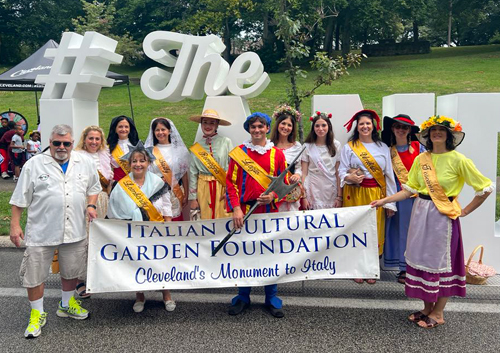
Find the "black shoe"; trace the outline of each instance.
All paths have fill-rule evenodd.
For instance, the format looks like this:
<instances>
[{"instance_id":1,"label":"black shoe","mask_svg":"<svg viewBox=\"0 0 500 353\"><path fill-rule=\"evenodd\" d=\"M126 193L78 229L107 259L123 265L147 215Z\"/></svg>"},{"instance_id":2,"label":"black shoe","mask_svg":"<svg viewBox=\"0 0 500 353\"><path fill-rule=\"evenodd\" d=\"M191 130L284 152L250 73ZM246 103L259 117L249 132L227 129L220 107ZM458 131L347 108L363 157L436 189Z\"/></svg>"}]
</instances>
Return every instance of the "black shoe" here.
<instances>
[{"instance_id":1,"label":"black shoe","mask_svg":"<svg viewBox=\"0 0 500 353\"><path fill-rule=\"evenodd\" d=\"M246 303L241 300L237 300L236 304L230 306L229 311L228 310L229 315L238 315L245 311L250 305L249 303Z\"/></svg>"},{"instance_id":2,"label":"black shoe","mask_svg":"<svg viewBox=\"0 0 500 353\"><path fill-rule=\"evenodd\" d=\"M271 305L270 305L267 307L271 315L277 318L282 318L284 317L284 313L282 308L276 308Z\"/></svg>"}]
</instances>

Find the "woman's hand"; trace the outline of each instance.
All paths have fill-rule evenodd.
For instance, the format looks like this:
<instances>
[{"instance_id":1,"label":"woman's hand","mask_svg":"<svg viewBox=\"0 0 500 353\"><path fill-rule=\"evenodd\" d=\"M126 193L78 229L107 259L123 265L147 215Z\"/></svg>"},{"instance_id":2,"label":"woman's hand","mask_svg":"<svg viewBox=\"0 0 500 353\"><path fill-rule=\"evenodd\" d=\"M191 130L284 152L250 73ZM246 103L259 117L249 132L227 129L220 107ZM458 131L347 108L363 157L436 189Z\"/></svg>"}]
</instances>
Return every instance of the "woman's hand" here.
<instances>
[{"instance_id":1,"label":"woman's hand","mask_svg":"<svg viewBox=\"0 0 500 353\"><path fill-rule=\"evenodd\" d=\"M389 218L395 215L395 211L393 210L387 209L385 210L386 214L386 217Z\"/></svg>"},{"instance_id":2,"label":"woman's hand","mask_svg":"<svg viewBox=\"0 0 500 353\"><path fill-rule=\"evenodd\" d=\"M195 199L196 200L191 200L190 203L190 209L193 210L199 209L199 204L197 200Z\"/></svg>"},{"instance_id":3,"label":"woman's hand","mask_svg":"<svg viewBox=\"0 0 500 353\"><path fill-rule=\"evenodd\" d=\"M306 198L302 198L304 199L301 199L302 203L302 208L305 210L309 210L310 208L311 210L310 205Z\"/></svg>"},{"instance_id":4,"label":"woman's hand","mask_svg":"<svg viewBox=\"0 0 500 353\"><path fill-rule=\"evenodd\" d=\"M296 183L300 181L301 177L297 174L293 174L289 179L290 183L293 184L291 183Z\"/></svg>"},{"instance_id":5,"label":"woman's hand","mask_svg":"<svg viewBox=\"0 0 500 353\"><path fill-rule=\"evenodd\" d=\"M334 208L341 208L343 205L343 198L341 197L336 197L335 201L334 202Z\"/></svg>"},{"instance_id":6,"label":"woman's hand","mask_svg":"<svg viewBox=\"0 0 500 353\"><path fill-rule=\"evenodd\" d=\"M379 200L375 200L370 203L370 206L373 208L378 207L376 208L384 206L386 204L385 199L381 199Z\"/></svg>"},{"instance_id":7,"label":"woman's hand","mask_svg":"<svg viewBox=\"0 0 500 353\"><path fill-rule=\"evenodd\" d=\"M349 182L349 183L358 185L361 184L365 177L366 176L362 173L358 173L360 172L360 169L350 169L344 179L344 180Z\"/></svg>"}]
</instances>

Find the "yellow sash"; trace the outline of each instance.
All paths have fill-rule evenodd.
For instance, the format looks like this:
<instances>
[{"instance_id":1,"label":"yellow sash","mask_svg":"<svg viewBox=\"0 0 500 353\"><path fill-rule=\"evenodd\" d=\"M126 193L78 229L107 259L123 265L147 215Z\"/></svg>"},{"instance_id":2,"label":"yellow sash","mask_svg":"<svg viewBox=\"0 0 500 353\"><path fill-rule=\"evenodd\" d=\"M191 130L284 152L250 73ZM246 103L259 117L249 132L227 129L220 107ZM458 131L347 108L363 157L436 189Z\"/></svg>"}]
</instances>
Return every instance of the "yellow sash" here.
<instances>
[{"instance_id":1,"label":"yellow sash","mask_svg":"<svg viewBox=\"0 0 500 353\"><path fill-rule=\"evenodd\" d=\"M177 182L173 188L172 185L174 178L173 174L171 169L163 157L160 150L155 146L153 150L153 154L156 158L155 163L159 169L163 176L166 183L171 187L174 194L178 199L181 205L182 205L183 196L183 192L178 183Z\"/></svg>"},{"instance_id":2,"label":"yellow sash","mask_svg":"<svg viewBox=\"0 0 500 353\"><path fill-rule=\"evenodd\" d=\"M130 167L127 161L124 161L120 159L124 154L124 153L118 143L112 153L112 155L115 160L127 176L130 172Z\"/></svg>"},{"instance_id":3,"label":"yellow sash","mask_svg":"<svg viewBox=\"0 0 500 353\"><path fill-rule=\"evenodd\" d=\"M431 152L425 152L420 155L420 165L423 178L429 192L431 198L439 212L447 216L452 219L455 219L461 215L461 208L456 197L452 203L446 195L442 187L438 182L436 172L432 161Z\"/></svg>"},{"instance_id":4,"label":"yellow sash","mask_svg":"<svg viewBox=\"0 0 500 353\"><path fill-rule=\"evenodd\" d=\"M408 172L399 155L397 150L395 146L392 146L390 151L393 169L398 179L401 184L406 184L408 180Z\"/></svg>"},{"instance_id":5,"label":"yellow sash","mask_svg":"<svg viewBox=\"0 0 500 353\"><path fill-rule=\"evenodd\" d=\"M109 185L109 182L102 174L98 169L98 173L100 181L103 191L107 191L106 190Z\"/></svg>"},{"instance_id":6,"label":"yellow sash","mask_svg":"<svg viewBox=\"0 0 500 353\"><path fill-rule=\"evenodd\" d=\"M217 162L210 153L207 152L199 143L195 143L190 149L190 150L202 163L208 170L217 180L221 184L225 187L226 185L226 173L224 170Z\"/></svg>"},{"instance_id":7,"label":"yellow sash","mask_svg":"<svg viewBox=\"0 0 500 353\"><path fill-rule=\"evenodd\" d=\"M360 141L354 143L350 140L349 145L353 151L358 157L371 174L375 179L381 188L382 192L382 197L386 197L386 185L384 173L372 155L368 151Z\"/></svg>"},{"instance_id":8,"label":"yellow sash","mask_svg":"<svg viewBox=\"0 0 500 353\"><path fill-rule=\"evenodd\" d=\"M130 198L135 202L137 206L144 209L147 213L149 217L150 221L155 221L162 222L164 221L163 217L157 210L146 196L133 180L127 175L118 182Z\"/></svg>"},{"instance_id":9,"label":"yellow sash","mask_svg":"<svg viewBox=\"0 0 500 353\"><path fill-rule=\"evenodd\" d=\"M269 186L272 180L268 177L268 173L256 162L250 157L239 147L235 147L228 155L242 168L266 190ZM271 149L271 166L274 162L275 149Z\"/></svg>"}]
</instances>

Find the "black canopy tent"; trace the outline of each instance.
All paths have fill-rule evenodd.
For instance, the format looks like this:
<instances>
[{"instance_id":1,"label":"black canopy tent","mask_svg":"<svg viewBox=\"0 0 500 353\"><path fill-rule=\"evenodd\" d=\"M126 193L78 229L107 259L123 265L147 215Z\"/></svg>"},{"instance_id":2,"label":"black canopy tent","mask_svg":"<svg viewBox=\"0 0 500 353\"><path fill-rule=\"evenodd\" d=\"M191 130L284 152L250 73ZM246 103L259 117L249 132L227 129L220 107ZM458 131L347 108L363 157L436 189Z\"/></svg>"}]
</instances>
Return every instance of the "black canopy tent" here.
<instances>
[{"instance_id":1,"label":"black canopy tent","mask_svg":"<svg viewBox=\"0 0 500 353\"><path fill-rule=\"evenodd\" d=\"M0 75L0 91L34 91L35 93L38 121L39 121L38 97L37 92L43 90L44 86L35 83L36 76L40 74L48 75L50 71L53 62L53 58L45 58L44 55L47 48L58 48L58 43L53 40L50 40L29 57L9 70ZM114 86L125 84L127 85L132 118L134 118L129 82L129 76L123 75L108 71L106 77L110 78L115 80Z\"/></svg>"}]
</instances>

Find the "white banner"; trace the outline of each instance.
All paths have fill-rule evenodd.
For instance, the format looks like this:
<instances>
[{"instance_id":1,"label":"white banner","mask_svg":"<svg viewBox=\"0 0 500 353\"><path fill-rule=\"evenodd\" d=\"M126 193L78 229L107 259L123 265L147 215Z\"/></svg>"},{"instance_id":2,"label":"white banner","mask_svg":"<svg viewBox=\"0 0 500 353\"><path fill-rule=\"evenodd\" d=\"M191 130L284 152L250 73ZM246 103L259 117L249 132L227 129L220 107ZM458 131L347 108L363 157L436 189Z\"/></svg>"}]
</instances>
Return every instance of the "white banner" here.
<instances>
[{"instance_id":1,"label":"white banner","mask_svg":"<svg viewBox=\"0 0 500 353\"><path fill-rule=\"evenodd\" d=\"M97 219L93 221L90 227L87 291L92 293L170 289L185 289L248 286L260 286L270 284L319 279L364 278L379 278L379 265L377 245L377 230L375 210L367 206L335 209L252 215L242 230L237 232L213 258L211 252L232 228L232 219L207 220L194 222L139 222Z\"/></svg>"}]
</instances>

